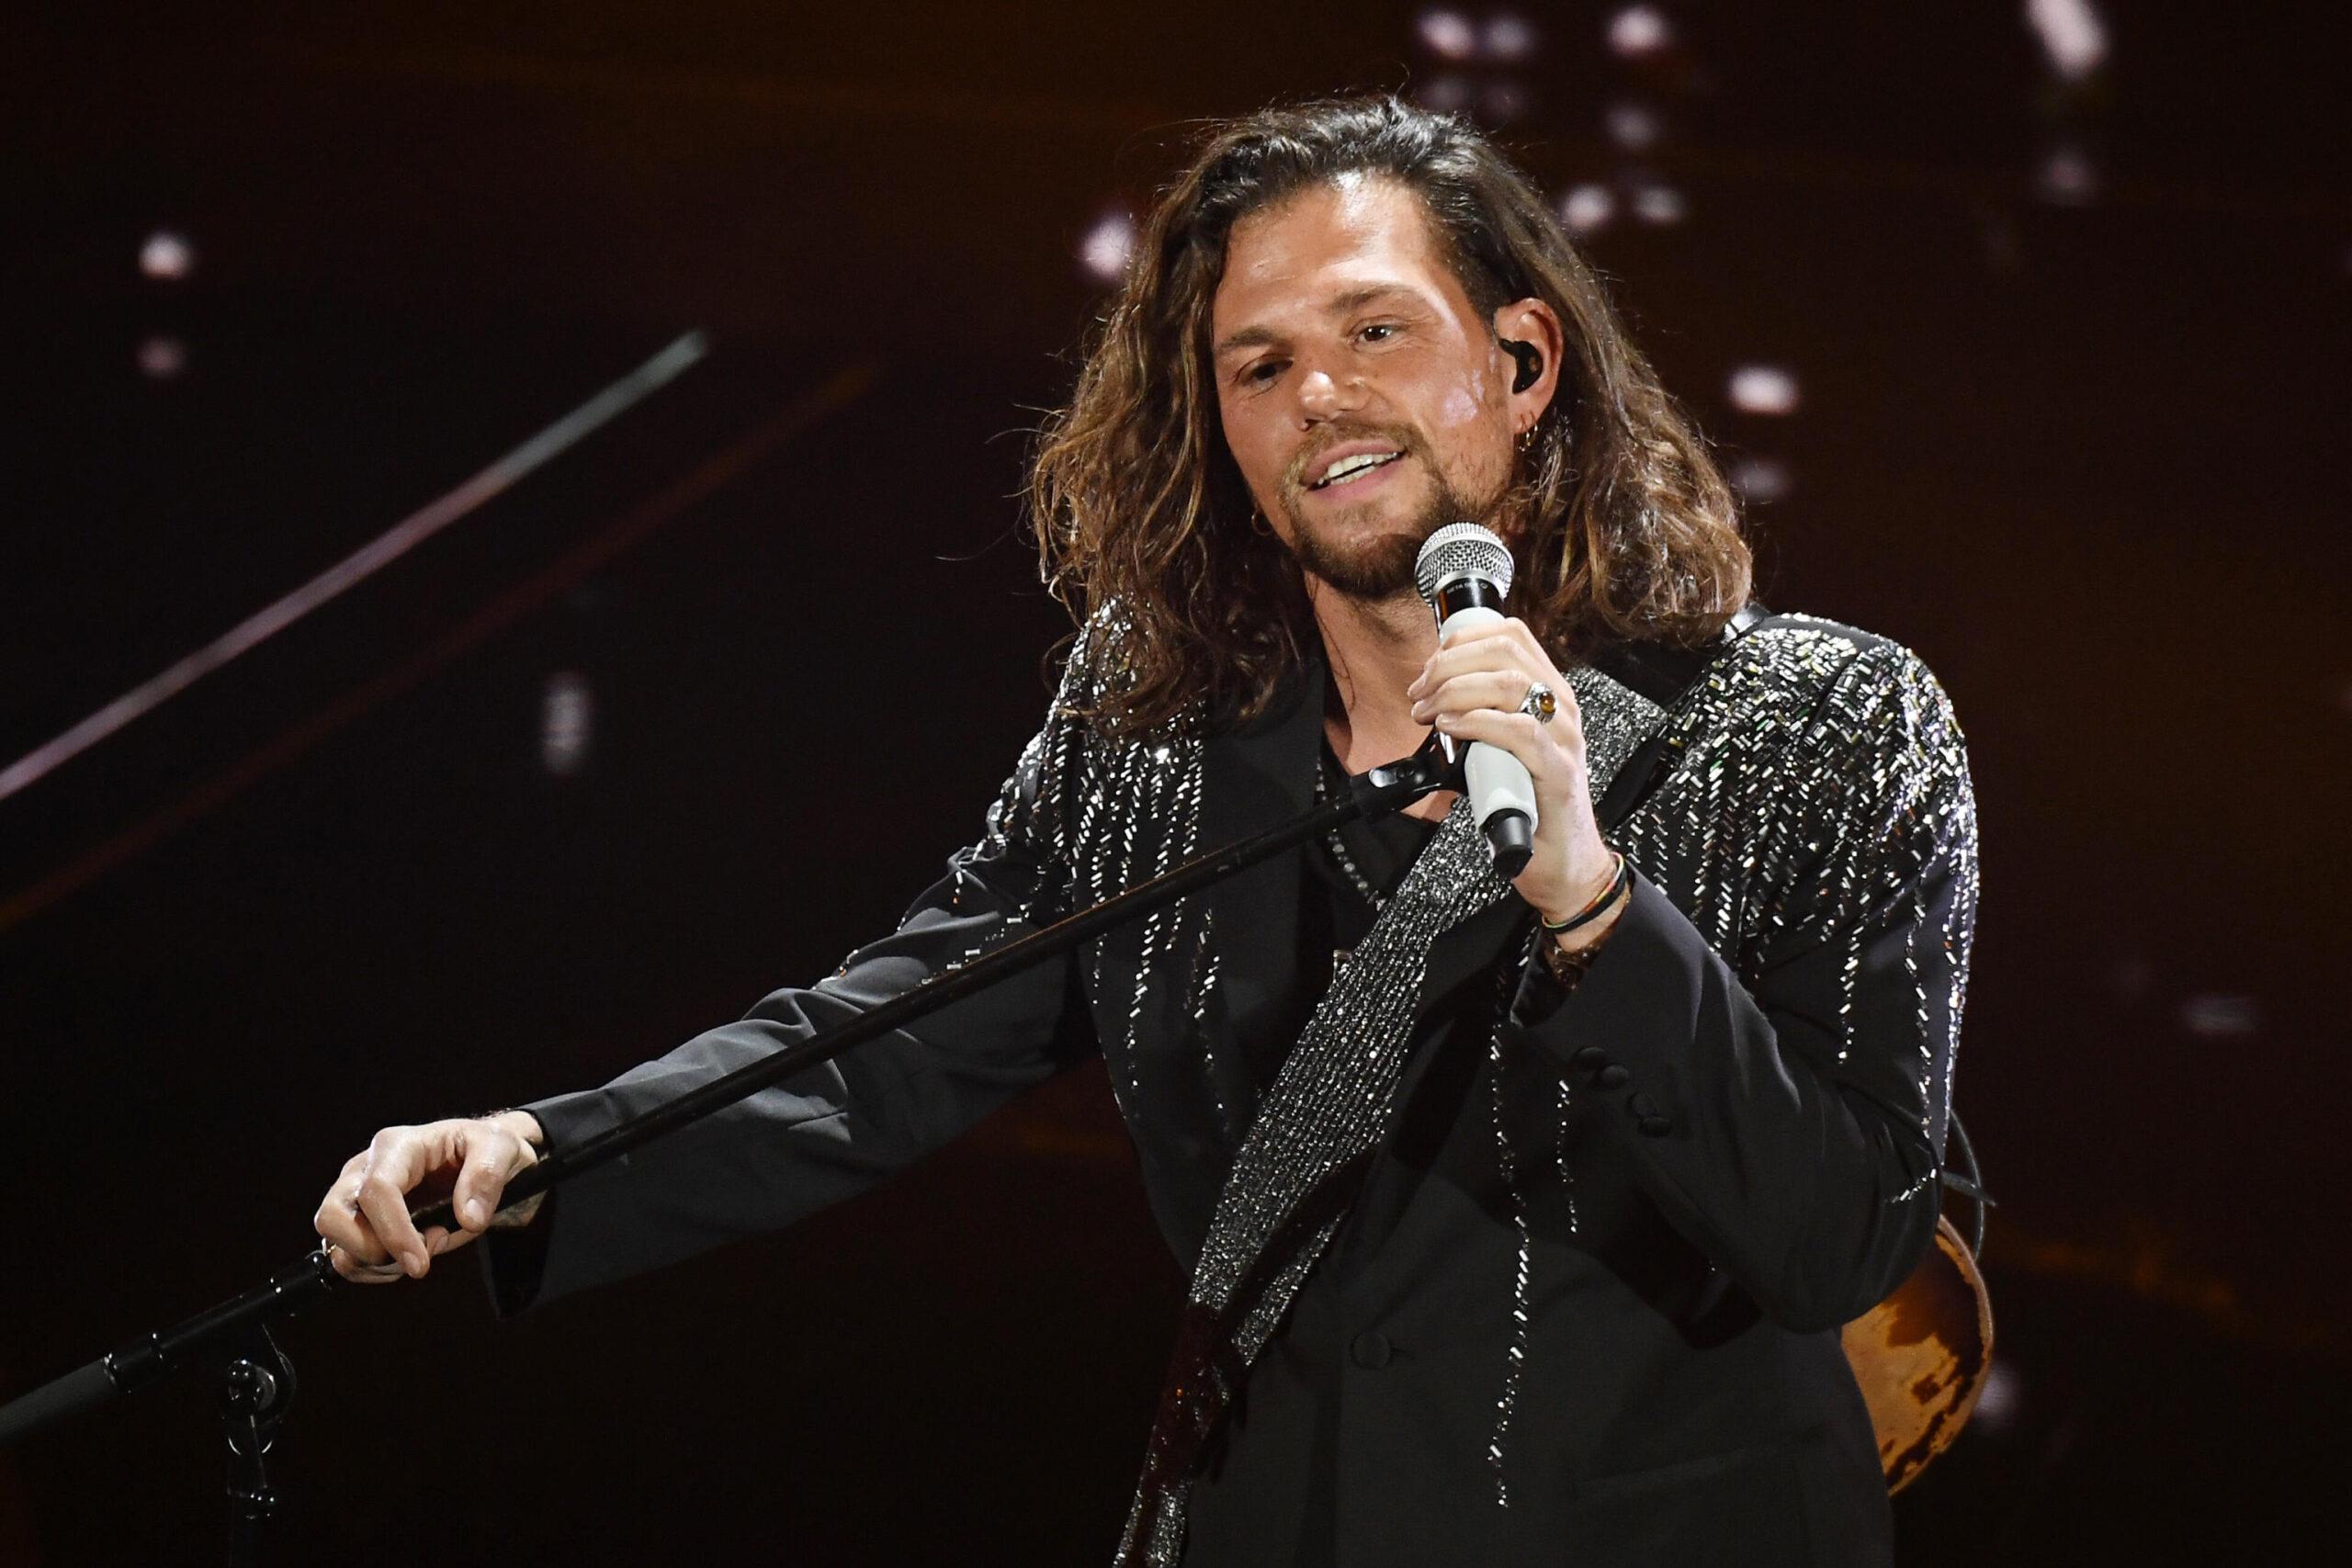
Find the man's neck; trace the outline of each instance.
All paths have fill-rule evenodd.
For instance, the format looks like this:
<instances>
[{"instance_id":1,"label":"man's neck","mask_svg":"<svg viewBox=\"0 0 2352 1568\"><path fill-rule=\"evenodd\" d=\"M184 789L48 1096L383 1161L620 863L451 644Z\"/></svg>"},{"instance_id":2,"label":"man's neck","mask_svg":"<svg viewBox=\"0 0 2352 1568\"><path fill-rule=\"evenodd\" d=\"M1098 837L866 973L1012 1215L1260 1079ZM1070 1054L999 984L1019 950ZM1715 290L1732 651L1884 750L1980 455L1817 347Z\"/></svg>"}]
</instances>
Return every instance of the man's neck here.
<instances>
[{"instance_id":1,"label":"man's neck","mask_svg":"<svg viewBox=\"0 0 2352 1568\"><path fill-rule=\"evenodd\" d=\"M1427 737L1428 728L1413 719L1406 691L1437 647L1436 629L1428 606L1410 590L1387 600L1370 602L1348 597L1310 578L1307 592L1323 641L1340 709L1327 720L1327 732L1336 754L1351 773L1411 754Z\"/></svg>"}]
</instances>

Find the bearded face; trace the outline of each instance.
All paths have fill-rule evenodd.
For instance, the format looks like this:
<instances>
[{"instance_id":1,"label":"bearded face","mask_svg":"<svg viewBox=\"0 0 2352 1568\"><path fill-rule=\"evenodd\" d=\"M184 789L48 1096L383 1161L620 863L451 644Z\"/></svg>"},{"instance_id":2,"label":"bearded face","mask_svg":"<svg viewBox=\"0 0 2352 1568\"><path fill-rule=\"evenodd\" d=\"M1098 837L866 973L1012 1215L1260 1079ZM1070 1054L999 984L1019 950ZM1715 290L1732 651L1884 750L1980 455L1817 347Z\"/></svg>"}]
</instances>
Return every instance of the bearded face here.
<instances>
[{"instance_id":1,"label":"bearded face","mask_svg":"<svg viewBox=\"0 0 2352 1568\"><path fill-rule=\"evenodd\" d=\"M1235 224L1212 311L1211 335L1222 429L1254 501L1311 580L1352 598L1377 601L1412 592L1412 566L1420 545L1437 527L1457 521L1492 522L1511 481L1516 422L1532 419L1508 390L1513 365L1442 254L1420 200L1408 186L1378 175L1349 175L1309 189Z\"/></svg>"},{"instance_id":2,"label":"bearded face","mask_svg":"<svg viewBox=\"0 0 2352 1568\"><path fill-rule=\"evenodd\" d=\"M1486 520L1498 508L1504 494L1500 486L1486 496L1462 494L1430 454L1418 431L1400 425L1367 432L1335 429L1328 445L1302 457L1299 480L1285 484L1280 502L1286 525L1276 527L1305 571L1349 597L1375 603L1415 591L1414 567L1420 547L1438 529L1453 522ZM1417 506L1400 524L1379 511L1375 497L1349 498L1346 488L1369 481L1379 468L1408 460L1420 463L1430 481ZM1329 510L1311 502L1306 473L1326 474L1318 492L1343 503ZM1350 499L1363 502L1362 508L1348 508Z\"/></svg>"}]
</instances>

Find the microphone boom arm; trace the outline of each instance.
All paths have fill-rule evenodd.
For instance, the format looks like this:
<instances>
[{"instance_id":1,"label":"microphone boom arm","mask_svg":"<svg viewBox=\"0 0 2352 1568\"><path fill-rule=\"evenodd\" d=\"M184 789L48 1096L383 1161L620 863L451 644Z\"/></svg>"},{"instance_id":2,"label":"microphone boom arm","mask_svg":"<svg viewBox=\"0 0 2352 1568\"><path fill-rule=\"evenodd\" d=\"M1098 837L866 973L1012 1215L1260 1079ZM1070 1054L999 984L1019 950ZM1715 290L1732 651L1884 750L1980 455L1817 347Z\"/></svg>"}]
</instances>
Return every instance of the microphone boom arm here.
<instances>
[{"instance_id":1,"label":"microphone boom arm","mask_svg":"<svg viewBox=\"0 0 2352 1568\"><path fill-rule=\"evenodd\" d=\"M761 1090L1080 944L1101 932L1216 884L1349 821L1385 815L1442 788L1461 788L1459 766L1433 735L1414 755L1351 778L1348 791L1273 829L1202 856L942 974L859 1015L759 1058L564 1150L549 1152L506 1184L501 1211L607 1163ZM0 1449L90 1408L158 1382L185 1366L243 1357L271 1322L302 1311L343 1283L320 1247L263 1283L173 1326L146 1335L0 1407ZM420 1231L434 1225L458 1229L450 1200L413 1210L410 1218Z\"/></svg>"}]
</instances>

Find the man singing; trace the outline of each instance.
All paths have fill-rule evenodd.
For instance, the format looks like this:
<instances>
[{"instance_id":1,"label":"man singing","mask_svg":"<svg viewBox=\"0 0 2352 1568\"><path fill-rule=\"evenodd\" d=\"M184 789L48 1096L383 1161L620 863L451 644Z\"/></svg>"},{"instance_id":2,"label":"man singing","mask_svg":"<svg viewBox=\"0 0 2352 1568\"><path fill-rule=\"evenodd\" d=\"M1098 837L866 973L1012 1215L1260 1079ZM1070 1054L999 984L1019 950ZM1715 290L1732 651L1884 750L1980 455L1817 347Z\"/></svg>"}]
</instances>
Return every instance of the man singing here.
<instances>
[{"instance_id":1,"label":"man singing","mask_svg":"<svg viewBox=\"0 0 2352 1568\"><path fill-rule=\"evenodd\" d=\"M1934 677L1906 649L1833 623L1748 609L1749 561L1724 483L1535 190L1472 128L1385 97L1280 108L1215 127L1150 217L1069 405L1045 429L1032 489L1046 576L1082 620L1056 701L985 822L892 935L609 1085L486 1117L383 1130L327 1191L316 1223L345 1278L394 1280L486 1232L492 1293L507 1312L786 1224L920 1157L1056 1069L1102 1052L1159 1222L1192 1287L1118 1561L1155 1564L1878 1563L1891 1560L1890 1519L1872 1433L1837 1333L1899 1283L1929 1245L1976 897L1975 823L1962 736ZM1522 761L1539 808L1531 860L1505 882L1466 804L1445 792L1265 864L493 1218L506 1180L535 1159L1185 860L1291 818L1353 775L1416 751L1432 729ZM1508 621L1440 640L1412 575L1424 539L1464 520L1498 534L1516 565ZM416 1234L410 1194L452 1188L463 1230Z\"/></svg>"}]
</instances>

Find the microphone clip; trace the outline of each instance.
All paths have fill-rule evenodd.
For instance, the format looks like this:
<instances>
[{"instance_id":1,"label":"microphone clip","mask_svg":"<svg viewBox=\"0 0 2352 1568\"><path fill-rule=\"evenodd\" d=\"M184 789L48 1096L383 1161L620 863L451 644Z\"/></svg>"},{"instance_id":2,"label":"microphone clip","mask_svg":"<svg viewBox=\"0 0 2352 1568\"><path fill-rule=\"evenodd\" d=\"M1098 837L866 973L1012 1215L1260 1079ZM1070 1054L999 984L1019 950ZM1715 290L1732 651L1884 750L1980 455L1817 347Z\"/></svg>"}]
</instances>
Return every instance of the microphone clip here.
<instances>
[{"instance_id":1,"label":"microphone clip","mask_svg":"<svg viewBox=\"0 0 2352 1568\"><path fill-rule=\"evenodd\" d=\"M1385 815L1440 790L1464 791L1464 782L1461 755L1450 738L1433 731L1413 754L1350 777L1348 788L1367 819Z\"/></svg>"}]
</instances>

